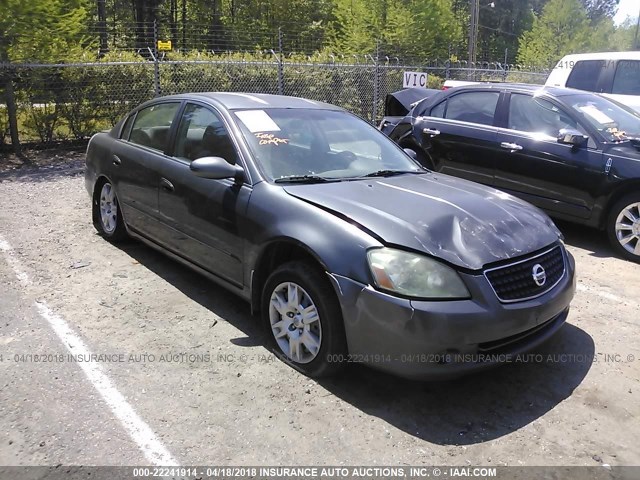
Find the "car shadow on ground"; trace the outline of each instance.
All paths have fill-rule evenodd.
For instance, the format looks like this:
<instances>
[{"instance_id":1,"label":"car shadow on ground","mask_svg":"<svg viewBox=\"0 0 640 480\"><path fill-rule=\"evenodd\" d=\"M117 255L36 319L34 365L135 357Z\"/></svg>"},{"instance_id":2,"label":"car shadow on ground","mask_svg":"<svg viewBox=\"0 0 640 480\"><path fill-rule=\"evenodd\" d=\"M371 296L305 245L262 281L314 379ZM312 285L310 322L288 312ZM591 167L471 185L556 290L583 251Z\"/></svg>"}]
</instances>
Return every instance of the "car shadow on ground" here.
<instances>
[{"instance_id":1,"label":"car shadow on ground","mask_svg":"<svg viewBox=\"0 0 640 480\"><path fill-rule=\"evenodd\" d=\"M569 222L556 220L555 223L564 235L566 244L572 246L580 248L590 253L588 255L599 258L619 258L610 245L606 234L604 231Z\"/></svg>"},{"instance_id":2,"label":"car shadow on ground","mask_svg":"<svg viewBox=\"0 0 640 480\"><path fill-rule=\"evenodd\" d=\"M430 382L418 382L401 379L358 365L352 365L341 376L319 381L325 388L364 412L383 419L398 429L432 443L443 445L467 445L489 441L516 431L546 414L568 397L579 386L591 367L595 349L594 340L585 332L572 324L566 324L552 339L519 360L503 366L450 381Z\"/></svg>"},{"instance_id":3,"label":"car shadow on ground","mask_svg":"<svg viewBox=\"0 0 640 480\"><path fill-rule=\"evenodd\" d=\"M592 338L575 325L567 324L553 338L532 353L538 355L526 357L527 361L516 362L484 372L446 382L418 382L405 380L358 365L349 365L344 372L334 377L317 381L321 386L366 414L376 416L404 432L429 442L444 445L464 445L485 442L512 433L546 414L571 395L575 388L579 386L591 367L595 348ZM139 242L131 241L118 246L126 253L189 297L239 329L247 336L228 340L236 345L247 346L266 345L265 333L257 318L251 315L249 305L241 299L185 267Z\"/></svg>"}]
</instances>

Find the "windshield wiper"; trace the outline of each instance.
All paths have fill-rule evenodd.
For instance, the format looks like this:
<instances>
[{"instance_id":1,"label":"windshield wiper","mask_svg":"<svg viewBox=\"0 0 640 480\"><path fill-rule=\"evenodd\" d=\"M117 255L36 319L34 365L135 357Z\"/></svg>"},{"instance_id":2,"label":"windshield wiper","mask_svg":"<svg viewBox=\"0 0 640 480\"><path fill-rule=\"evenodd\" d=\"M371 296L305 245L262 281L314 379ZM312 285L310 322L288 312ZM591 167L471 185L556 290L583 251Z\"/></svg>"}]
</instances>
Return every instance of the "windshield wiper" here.
<instances>
[{"instance_id":1,"label":"windshield wiper","mask_svg":"<svg viewBox=\"0 0 640 480\"><path fill-rule=\"evenodd\" d=\"M427 173L427 170L401 170L383 169L361 176L364 177L385 177L406 174L414 174Z\"/></svg>"},{"instance_id":2,"label":"windshield wiper","mask_svg":"<svg viewBox=\"0 0 640 480\"><path fill-rule=\"evenodd\" d=\"M323 177L315 175L292 175L290 176L281 177L273 181L276 183L322 183L334 180Z\"/></svg>"}]
</instances>

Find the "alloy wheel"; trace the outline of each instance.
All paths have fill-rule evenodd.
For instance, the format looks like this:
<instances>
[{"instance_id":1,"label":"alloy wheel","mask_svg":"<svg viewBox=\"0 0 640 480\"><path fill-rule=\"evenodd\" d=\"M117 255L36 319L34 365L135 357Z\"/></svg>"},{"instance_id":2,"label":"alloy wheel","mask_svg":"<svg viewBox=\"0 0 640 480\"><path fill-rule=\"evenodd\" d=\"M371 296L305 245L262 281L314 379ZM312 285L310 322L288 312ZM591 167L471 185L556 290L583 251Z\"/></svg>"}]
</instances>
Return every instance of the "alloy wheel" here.
<instances>
[{"instance_id":1,"label":"alloy wheel","mask_svg":"<svg viewBox=\"0 0 640 480\"><path fill-rule=\"evenodd\" d=\"M100 195L100 219L102 227L107 234L112 234L115 230L117 226L117 219L118 211L116 195L112 186L110 183L105 183L102 187Z\"/></svg>"},{"instance_id":2,"label":"alloy wheel","mask_svg":"<svg viewBox=\"0 0 640 480\"><path fill-rule=\"evenodd\" d=\"M293 282L285 282L279 284L272 292L269 305L269 317L272 333L280 349L291 360L297 363L304 364L309 363L317 357L321 346L322 338L322 331L318 309L309 294L299 285Z\"/></svg>"},{"instance_id":3,"label":"alloy wheel","mask_svg":"<svg viewBox=\"0 0 640 480\"><path fill-rule=\"evenodd\" d=\"M616 238L622 247L631 254L640 256L640 201L629 205L620 212L616 220L615 229Z\"/></svg>"}]
</instances>

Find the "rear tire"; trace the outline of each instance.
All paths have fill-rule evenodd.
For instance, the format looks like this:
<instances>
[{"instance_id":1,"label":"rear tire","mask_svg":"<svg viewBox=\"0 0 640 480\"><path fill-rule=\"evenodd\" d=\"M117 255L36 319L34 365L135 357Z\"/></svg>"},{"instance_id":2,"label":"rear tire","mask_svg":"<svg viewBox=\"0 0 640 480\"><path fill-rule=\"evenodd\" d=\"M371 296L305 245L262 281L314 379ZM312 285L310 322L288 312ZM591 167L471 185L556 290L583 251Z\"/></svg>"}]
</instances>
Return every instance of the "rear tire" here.
<instances>
[{"instance_id":1,"label":"rear tire","mask_svg":"<svg viewBox=\"0 0 640 480\"><path fill-rule=\"evenodd\" d=\"M606 228L609 239L612 246L617 253L624 258L635 262L640 263L640 194L636 193L632 193L625 196L618 201L611 209L608 216Z\"/></svg>"},{"instance_id":2,"label":"rear tire","mask_svg":"<svg viewBox=\"0 0 640 480\"><path fill-rule=\"evenodd\" d=\"M262 317L272 350L286 363L310 377L319 377L333 375L342 368L346 360L347 348L341 309L335 293L324 271L308 263L295 261L286 263L277 268L268 278L263 289L261 305Z\"/></svg>"},{"instance_id":3,"label":"rear tire","mask_svg":"<svg viewBox=\"0 0 640 480\"><path fill-rule=\"evenodd\" d=\"M94 226L101 236L109 240L115 242L121 241L127 238L126 227L119 206L117 195L113 186L109 181L105 181L97 184L92 204L92 214Z\"/></svg>"}]
</instances>

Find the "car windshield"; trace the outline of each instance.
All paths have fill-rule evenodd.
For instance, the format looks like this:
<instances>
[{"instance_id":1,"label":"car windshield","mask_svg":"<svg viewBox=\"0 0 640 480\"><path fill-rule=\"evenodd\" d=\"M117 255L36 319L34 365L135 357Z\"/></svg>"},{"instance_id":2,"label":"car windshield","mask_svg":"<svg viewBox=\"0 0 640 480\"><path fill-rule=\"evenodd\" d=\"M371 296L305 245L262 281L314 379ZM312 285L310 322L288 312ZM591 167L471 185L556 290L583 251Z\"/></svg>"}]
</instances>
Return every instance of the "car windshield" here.
<instances>
[{"instance_id":1,"label":"car windshield","mask_svg":"<svg viewBox=\"0 0 640 480\"><path fill-rule=\"evenodd\" d=\"M607 141L616 142L628 140L629 137L637 138L640 137L640 114L615 102L596 95L573 95L575 96L565 97L566 102L576 111L593 127L599 131Z\"/></svg>"},{"instance_id":2,"label":"car windshield","mask_svg":"<svg viewBox=\"0 0 640 480\"><path fill-rule=\"evenodd\" d=\"M422 168L385 136L363 120L347 112L315 109L265 109L236 111L238 123L257 162L270 180L278 182L298 181L309 182L331 181L368 176L425 172Z\"/></svg>"}]
</instances>

